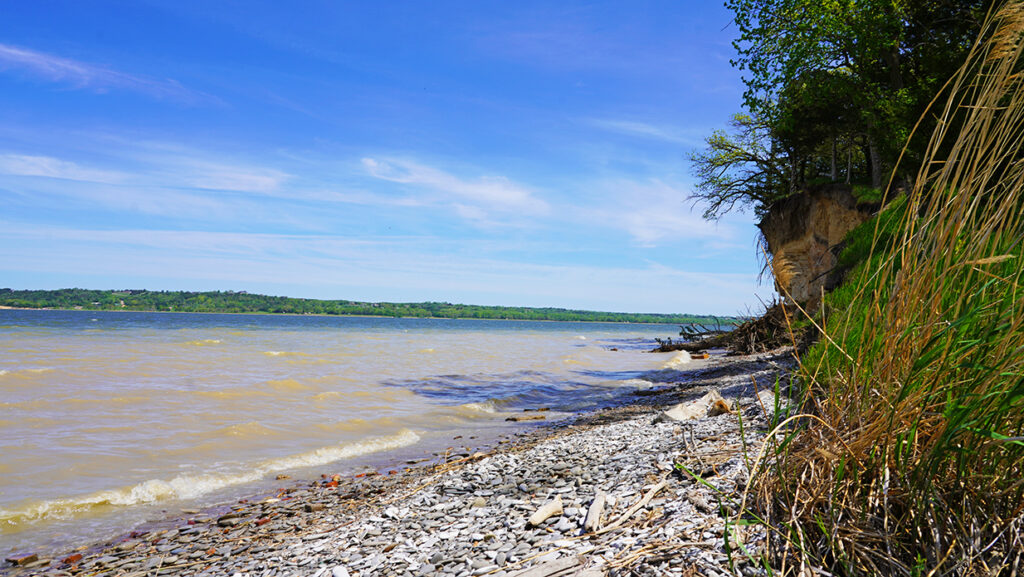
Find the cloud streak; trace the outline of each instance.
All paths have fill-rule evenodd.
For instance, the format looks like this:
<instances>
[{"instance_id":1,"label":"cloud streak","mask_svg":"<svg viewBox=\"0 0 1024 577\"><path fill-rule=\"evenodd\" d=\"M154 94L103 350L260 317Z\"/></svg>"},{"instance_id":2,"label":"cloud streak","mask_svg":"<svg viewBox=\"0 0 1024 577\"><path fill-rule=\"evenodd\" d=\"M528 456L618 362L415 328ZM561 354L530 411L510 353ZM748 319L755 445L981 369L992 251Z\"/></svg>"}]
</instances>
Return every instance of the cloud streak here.
<instances>
[{"instance_id":1,"label":"cloud streak","mask_svg":"<svg viewBox=\"0 0 1024 577\"><path fill-rule=\"evenodd\" d=\"M690 146L699 146L703 144L703 132L693 130L683 131L669 127L660 126L647 123L627 120L607 119L583 119L585 124L610 132L630 136L672 143L684 144Z\"/></svg>"},{"instance_id":2,"label":"cloud streak","mask_svg":"<svg viewBox=\"0 0 1024 577\"><path fill-rule=\"evenodd\" d=\"M378 159L366 157L361 160L363 166L370 175L378 179L423 189L437 195L439 201L451 205L460 217L481 223L493 224L492 218L501 214L516 214L529 217L547 215L551 208L544 200L537 198L529 188L515 183L503 176L485 176L475 179L464 179L439 169L411 161L396 159Z\"/></svg>"},{"instance_id":3,"label":"cloud streak","mask_svg":"<svg viewBox=\"0 0 1024 577\"><path fill-rule=\"evenodd\" d=\"M652 247L667 243L682 241L703 241L729 239L733 234L732 230L704 220L691 209L691 205L686 200L688 193L681 187L655 179L640 181L617 179L594 184L594 189L603 189L605 199L598 208L580 209L587 219L628 233L636 244L642 247Z\"/></svg>"},{"instance_id":4,"label":"cloud streak","mask_svg":"<svg viewBox=\"0 0 1024 577\"><path fill-rule=\"evenodd\" d=\"M0 154L0 174L16 176L25 176L42 177L87 182L113 184L125 181L129 177L126 173L84 167L76 163L46 156L14 154Z\"/></svg>"},{"instance_id":5,"label":"cloud streak","mask_svg":"<svg viewBox=\"0 0 1024 577\"><path fill-rule=\"evenodd\" d=\"M167 100L192 105L215 101L213 97L184 87L178 81L171 79L156 79L124 73L105 67L6 44L0 44L0 69L18 69L46 81L68 85L76 89L90 90L97 93L104 93L110 90L125 90L139 93L162 100Z\"/></svg>"}]
</instances>

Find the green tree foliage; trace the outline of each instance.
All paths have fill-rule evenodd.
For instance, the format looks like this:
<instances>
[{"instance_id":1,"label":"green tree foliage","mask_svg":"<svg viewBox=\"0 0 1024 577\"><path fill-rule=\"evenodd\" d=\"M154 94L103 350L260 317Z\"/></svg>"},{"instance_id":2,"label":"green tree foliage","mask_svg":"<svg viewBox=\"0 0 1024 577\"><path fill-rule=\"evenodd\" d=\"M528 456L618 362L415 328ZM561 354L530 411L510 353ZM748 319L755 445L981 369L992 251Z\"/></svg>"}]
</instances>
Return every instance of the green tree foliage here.
<instances>
[{"instance_id":1,"label":"green tree foliage","mask_svg":"<svg viewBox=\"0 0 1024 577\"><path fill-rule=\"evenodd\" d=\"M744 170L715 173L721 165L721 132L707 139L708 151L694 155L694 171L699 181L695 199L709 203L705 216L713 219L739 203L762 210L781 195L794 194L813 182L838 181L884 187L897 164L896 182L908 186L920 163L935 120L922 114L965 58L992 3L986 0L727 0L739 32L733 65L744 71L744 105L759 135L755 142L742 140L742 131L731 139L746 155L757 156L769 150L772 163L754 163L757 179ZM762 183L770 180L776 187L767 196Z\"/></svg>"},{"instance_id":2,"label":"green tree foliage","mask_svg":"<svg viewBox=\"0 0 1024 577\"><path fill-rule=\"evenodd\" d=\"M505 319L520 320L618 322L677 324L735 324L736 318L704 315L603 312L549 308L505 307L455 304L444 302L402 303L373 303L342 300L321 300L262 295L231 291L217 291L203 292L134 290L112 291L80 289L38 290L16 290L0 288L0 306L24 308L190 312L305 314L429 318Z\"/></svg>"}]
</instances>

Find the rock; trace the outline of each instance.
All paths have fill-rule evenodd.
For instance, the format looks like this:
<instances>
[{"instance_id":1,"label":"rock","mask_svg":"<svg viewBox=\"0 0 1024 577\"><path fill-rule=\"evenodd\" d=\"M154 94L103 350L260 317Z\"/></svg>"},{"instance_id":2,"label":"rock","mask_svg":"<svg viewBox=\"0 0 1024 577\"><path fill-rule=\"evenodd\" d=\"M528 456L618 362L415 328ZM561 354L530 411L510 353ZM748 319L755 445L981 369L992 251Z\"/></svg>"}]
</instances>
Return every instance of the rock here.
<instances>
[{"instance_id":1,"label":"rock","mask_svg":"<svg viewBox=\"0 0 1024 577\"><path fill-rule=\"evenodd\" d=\"M473 501L471 505L474 508L481 508L486 507L487 504L485 499L482 497L476 497Z\"/></svg>"},{"instance_id":2,"label":"rock","mask_svg":"<svg viewBox=\"0 0 1024 577\"><path fill-rule=\"evenodd\" d=\"M12 564L16 566L23 566L38 560L38 554L21 554L19 555L15 555L5 558L5 561Z\"/></svg>"},{"instance_id":3,"label":"rock","mask_svg":"<svg viewBox=\"0 0 1024 577\"><path fill-rule=\"evenodd\" d=\"M343 566L337 566L331 569L331 577L350 577L349 571Z\"/></svg>"},{"instance_id":4,"label":"rock","mask_svg":"<svg viewBox=\"0 0 1024 577\"><path fill-rule=\"evenodd\" d=\"M662 413L655 418L654 423L674 421L686 421L719 414L730 411L729 406L717 390L712 390L696 401L681 403Z\"/></svg>"}]
</instances>

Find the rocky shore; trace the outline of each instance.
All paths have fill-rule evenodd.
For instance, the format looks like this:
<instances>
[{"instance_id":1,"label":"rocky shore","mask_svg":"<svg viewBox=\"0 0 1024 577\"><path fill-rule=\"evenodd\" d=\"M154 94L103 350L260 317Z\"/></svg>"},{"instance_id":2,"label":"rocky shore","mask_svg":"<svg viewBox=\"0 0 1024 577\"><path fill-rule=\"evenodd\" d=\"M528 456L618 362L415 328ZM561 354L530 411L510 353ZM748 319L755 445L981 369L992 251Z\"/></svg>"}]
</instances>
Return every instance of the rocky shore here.
<instances>
[{"instance_id":1,"label":"rocky shore","mask_svg":"<svg viewBox=\"0 0 1024 577\"><path fill-rule=\"evenodd\" d=\"M499 576L765 574L758 562L766 535L756 526L725 526L748 480L749 464L756 455L776 403L772 390L790 358L786 352L742 357L714 357L679 381L638 392L636 403L539 429L484 452L453 451L432 465L374 472L355 478L333 475L233 504L197 511L124 535L116 540L49 557L33 554L13 556L0 566L0 576L134 576L209 575L338 577L380 575Z\"/></svg>"}]
</instances>

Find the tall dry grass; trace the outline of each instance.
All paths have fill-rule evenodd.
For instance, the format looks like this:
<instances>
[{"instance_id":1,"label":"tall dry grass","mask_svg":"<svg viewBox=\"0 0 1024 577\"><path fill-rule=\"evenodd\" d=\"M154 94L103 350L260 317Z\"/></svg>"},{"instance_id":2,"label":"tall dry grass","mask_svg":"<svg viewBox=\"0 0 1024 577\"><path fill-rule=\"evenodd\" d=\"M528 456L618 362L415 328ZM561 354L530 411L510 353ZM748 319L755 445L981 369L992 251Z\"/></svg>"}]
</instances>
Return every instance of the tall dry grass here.
<instances>
[{"instance_id":1,"label":"tall dry grass","mask_svg":"<svg viewBox=\"0 0 1024 577\"><path fill-rule=\"evenodd\" d=\"M826 335L802 361L801 376L806 387L806 426L777 436L769 469L760 479L760 504L774 530L770 549L783 573L807 575L821 571L849 575L1015 575L1024 558L1024 254L1024 30L1024 0L1011 0L991 16L965 64L945 88L945 105L930 112L940 118L927 158L908 197L901 230L892 244L875 246L871 257L832 301L829 316L817 321Z\"/></svg>"}]
</instances>

